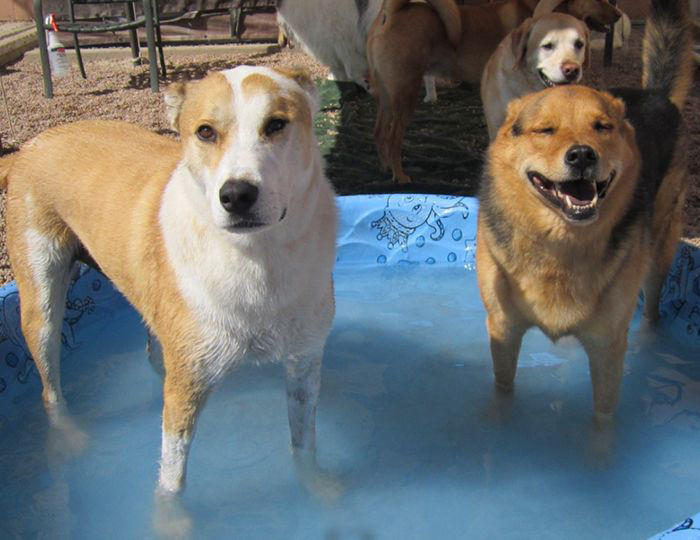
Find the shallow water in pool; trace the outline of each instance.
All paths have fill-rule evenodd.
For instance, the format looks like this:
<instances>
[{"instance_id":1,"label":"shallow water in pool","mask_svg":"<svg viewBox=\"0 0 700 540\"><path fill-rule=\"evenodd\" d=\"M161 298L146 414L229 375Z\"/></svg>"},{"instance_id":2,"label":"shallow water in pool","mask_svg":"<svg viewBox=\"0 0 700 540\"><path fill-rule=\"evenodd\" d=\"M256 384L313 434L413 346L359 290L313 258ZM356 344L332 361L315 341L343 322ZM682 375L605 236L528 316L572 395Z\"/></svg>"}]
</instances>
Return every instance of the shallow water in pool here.
<instances>
[{"instance_id":1,"label":"shallow water in pool","mask_svg":"<svg viewBox=\"0 0 700 540\"><path fill-rule=\"evenodd\" d=\"M700 363L690 361L698 355L668 336L659 339L633 324L615 433L596 432L590 424L591 390L585 355L574 341L552 345L539 331L531 330L524 339L513 400L494 394L483 312L474 273L459 268L393 267L336 271L337 315L326 350L318 415L318 460L330 489L304 488L290 454L282 367L274 365L247 366L231 374L214 393L201 416L189 460L188 483L180 511L190 519L193 538L336 539L451 538L593 538L640 539L653 535L700 510ZM57 452L36 388L16 398L16 410L0 412L0 536L62 538L155 538L153 493L159 454L162 395L159 376L151 369L144 351L145 333L136 314L127 309L104 328L81 340L82 346L63 357L64 390L75 425L87 436L83 449L67 456Z\"/></svg>"}]
</instances>

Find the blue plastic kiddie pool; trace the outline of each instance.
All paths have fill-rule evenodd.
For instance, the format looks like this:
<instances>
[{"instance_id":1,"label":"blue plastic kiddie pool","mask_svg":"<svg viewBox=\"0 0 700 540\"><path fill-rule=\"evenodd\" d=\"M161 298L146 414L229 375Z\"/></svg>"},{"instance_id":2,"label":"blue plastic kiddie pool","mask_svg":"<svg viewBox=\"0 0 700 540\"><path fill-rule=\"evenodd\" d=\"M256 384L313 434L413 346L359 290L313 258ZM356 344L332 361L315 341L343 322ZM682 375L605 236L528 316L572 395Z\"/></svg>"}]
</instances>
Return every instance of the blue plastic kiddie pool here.
<instances>
[{"instance_id":1,"label":"blue plastic kiddie pool","mask_svg":"<svg viewBox=\"0 0 700 540\"><path fill-rule=\"evenodd\" d=\"M247 366L233 373L214 392L201 416L188 464L188 484L181 501L194 538L295 539L594 539L694 538L700 531L691 517L700 508L700 251L681 244L663 295L661 326L654 332L641 327L639 314L632 324L615 430L601 438L591 424L591 387L586 356L574 340L552 345L539 331L531 330L524 339L513 398L496 395L482 307L475 276L476 199L463 197L404 194L338 197L341 219L335 277L338 310L325 352L317 426L318 460L326 475L318 486L301 485L291 457L282 367L275 365ZM161 431L162 382L147 360L144 328L138 315L100 273L82 268L70 293L63 334L63 389L74 423L85 435L82 449L68 455L56 452L40 397L40 382L20 333L17 290L11 285L2 288L0 338L0 536L4 538L154 538L152 525Z\"/></svg>"}]
</instances>

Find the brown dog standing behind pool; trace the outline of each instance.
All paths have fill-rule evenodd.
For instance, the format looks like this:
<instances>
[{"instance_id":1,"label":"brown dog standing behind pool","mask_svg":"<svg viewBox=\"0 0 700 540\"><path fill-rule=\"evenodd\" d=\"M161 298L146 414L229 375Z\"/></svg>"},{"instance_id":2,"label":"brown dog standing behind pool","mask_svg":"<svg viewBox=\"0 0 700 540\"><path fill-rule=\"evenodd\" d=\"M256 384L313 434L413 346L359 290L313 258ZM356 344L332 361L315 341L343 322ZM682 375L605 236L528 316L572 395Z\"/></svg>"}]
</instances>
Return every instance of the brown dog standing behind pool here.
<instances>
[{"instance_id":1,"label":"brown dog standing behind pool","mask_svg":"<svg viewBox=\"0 0 700 540\"><path fill-rule=\"evenodd\" d=\"M687 3L682 0L653 0L644 40L644 89L621 89L606 93L580 86L566 86L547 89L511 102L505 121L488 152L487 172L482 183L477 252L477 268L481 294L487 311L487 324L497 388L509 390L513 387L521 341L526 330L535 325L553 340L569 335L577 337L588 354L593 388L593 409L597 418L609 417L616 409L627 343L627 333L641 287L645 294L645 317L656 321L661 286L671 263L682 228L681 222L687 175L686 146L681 111L692 77L691 43L687 22Z\"/></svg>"}]
</instances>

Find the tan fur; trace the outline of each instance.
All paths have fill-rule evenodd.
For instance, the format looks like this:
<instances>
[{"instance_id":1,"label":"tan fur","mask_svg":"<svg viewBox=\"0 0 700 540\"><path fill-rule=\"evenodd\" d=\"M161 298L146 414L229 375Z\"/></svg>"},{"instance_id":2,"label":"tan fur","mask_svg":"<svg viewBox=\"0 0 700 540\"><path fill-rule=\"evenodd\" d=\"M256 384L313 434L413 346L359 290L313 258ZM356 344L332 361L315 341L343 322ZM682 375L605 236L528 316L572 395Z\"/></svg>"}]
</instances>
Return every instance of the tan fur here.
<instances>
[{"instance_id":1,"label":"tan fur","mask_svg":"<svg viewBox=\"0 0 700 540\"><path fill-rule=\"evenodd\" d=\"M611 415L617 404L629 323L636 306L638 290L644 285L647 301L646 312L651 318L656 312L662 280L666 275L679 236L685 179L681 146L676 150L674 163L664 179L654 203L653 227L647 230L643 219L636 222L613 252L610 247L611 233L631 204L640 173L640 157L633 128L624 118L624 103L608 94L577 86L548 89L511 102L506 119L488 153L488 174L491 182L482 206L491 208L479 215L477 262L480 291L488 313L487 324L497 386L507 390L512 388L522 334L533 325L555 340L569 334L578 338L588 353L593 387L594 412L599 416ZM580 226L568 222L544 200L527 178L526 171L536 170L552 180L568 179L563 156L572 145L588 144L599 155L601 179L613 168L618 172L604 200L599 201L598 219ZM513 235L506 245L496 230L504 224ZM610 131L593 129L599 121L611 126ZM645 285L644 277L651 265L653 269ZM542 132L554 127L554 135Z\"/></svg>"},{"instance_id":2,"label":"tan fur","mask_svg":"<svg viewBox=\"0 0 700 540\"><path fill-rule=\"evenodd\" d=\"M18 152L10 171L7 209L8 248L12 256L13 271L23 296L22 315L23 332L29 342L30 350L37 351L31 341L36 332L31 328L33 317L30 313L37 287L26 253L24 231L31 228L47 236L55 236L62 245L76 244L78 236L90 254L98 258L102 269L134 305L141 306L144 319L155 332L173 338L167 341L177 355L187 352L197 334L178 290L159 237L158 214L161 194L180 156L179 143L130 125L108 121L89 121L47 130ZM116 169L121 172L119 182L103 183L99 179L111 177ZM116 142L127 151L117 154L110 151ZM90 178L92 182L75 182L79 177ZM106 157L102 159L83 159L86 155ZM184 377L175 369L177 379Z\"/></svg>"},{"instance_id":3,"label":"tan fur","mask_svg":"<svg viewBox=\"0 0 700 540\"><path fill-rule=\"evenodd\" d=\"M375 139L381 163L391 168L395 180L400 183L411 182L401 166L401 150L405 126L413 112L417 103L421 79L425 73L479 84L482 72L490 56L504 37L533 13L531 3L520 0L503 0L489 4L459 6L461 25L461 38L456 46L448 39L443 22L436 11L425 4L413 3L407 4L402 0L396 0L396 10L381 10L368 33L367 51L370 74L370 90L379 103L375 128ZM601 12L599 4L609 4L604 0L581 0L586 6L586 16L594 20ZM557 9L567 13L570 0L565 0ZM616 21L619 14L599 22L605 24Z\"/></svg>"}]
</instances>

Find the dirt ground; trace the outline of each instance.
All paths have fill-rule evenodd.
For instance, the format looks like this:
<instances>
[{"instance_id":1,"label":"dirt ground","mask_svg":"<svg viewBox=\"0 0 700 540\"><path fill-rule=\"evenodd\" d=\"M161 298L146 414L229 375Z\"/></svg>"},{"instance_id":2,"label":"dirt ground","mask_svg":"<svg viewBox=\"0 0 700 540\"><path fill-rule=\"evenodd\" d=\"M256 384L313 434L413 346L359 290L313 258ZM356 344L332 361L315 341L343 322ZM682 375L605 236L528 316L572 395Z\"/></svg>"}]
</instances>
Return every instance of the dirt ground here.
<instances>
[{"instance_id":1,"label":"dirt ground","mask_svg":"<svg viewBox=\"0 0 700 540\"><path fill-rule=\"evenodd\" d=\"M10 152L43 130L59 124L90 118L118 119L130 122L169 136L176 136L167 125L161 95L150 92L147 66L132 66L130 60L87 62L88 79L84 81L74 69L71 76L54 81L55 98L50 100L43 98L40 66L25 59L0 69L0 101L0 134L4 153ZM438 104L421 104L408 130L404 151L406 170L415 179L409 191L475 195L481 171L481 162L488 140L477 89L462 86L438 88ZM367 94L344 85L330 85L324 82L321 86L322 94L336 91L337 96L327 96L325 101L334 103L323 110L316 123L327 165L327 174L338 193L391 192L397 189L387 174L380 171L372 139L375 104ZM207 71L225 69L240 64L260 64L278 66L304 66L315 78L325 78L328 70L297 50L261 55L236 54L232 49L220 53L189 56L166 55L169 73L162 86L172 81L201 78ZM685 238L700 246L700 83L700 74L696 72L695 82L684 113L691 141L689 156L690 189L686 205ZM597 88L640 85L641 73L640 57L642 28L635 26L627 48L615 51L613 67L602 68L602 53L594 52L592 66L587 72L585 82ZM4 198L3 192L0 201L0 284L12 280L12 275L5 247Z\"/></svg>"}]
</instances>

